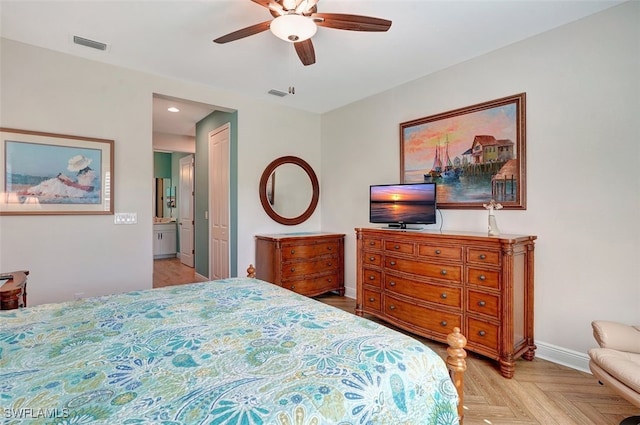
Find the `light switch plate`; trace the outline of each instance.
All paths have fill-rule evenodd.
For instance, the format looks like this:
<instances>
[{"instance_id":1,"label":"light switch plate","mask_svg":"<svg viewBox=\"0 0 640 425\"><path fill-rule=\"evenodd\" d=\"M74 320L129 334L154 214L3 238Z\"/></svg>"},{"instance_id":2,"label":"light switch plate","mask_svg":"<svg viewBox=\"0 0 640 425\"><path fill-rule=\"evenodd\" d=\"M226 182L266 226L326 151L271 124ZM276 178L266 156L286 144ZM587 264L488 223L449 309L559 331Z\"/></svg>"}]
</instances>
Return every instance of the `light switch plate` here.
<instances>
[{"instance_id":1,"label":"light switch plate","mask_svg":"<svg viewBox=\"0 0 640 425\"><path fill-rule=\"evenodd\" d=\"M114 220L114 224L137 224L137 213L115 213Z\"/></svg>"}]
</instances>

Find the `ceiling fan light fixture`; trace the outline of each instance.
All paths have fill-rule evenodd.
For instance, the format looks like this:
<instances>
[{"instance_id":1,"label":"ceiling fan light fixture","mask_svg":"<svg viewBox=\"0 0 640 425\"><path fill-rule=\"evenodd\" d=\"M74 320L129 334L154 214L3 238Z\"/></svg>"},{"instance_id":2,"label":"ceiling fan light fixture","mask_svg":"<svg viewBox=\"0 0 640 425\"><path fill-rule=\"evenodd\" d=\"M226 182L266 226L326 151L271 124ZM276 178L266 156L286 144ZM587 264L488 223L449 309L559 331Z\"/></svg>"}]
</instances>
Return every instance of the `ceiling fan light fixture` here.
<instances>
[{"instance_id":1,"label":"ceiling fan light fixture","mask_svg":"<svg viewBox=\"0 0 640 425\"><path fill-rule=\"evenodd\" d=\"M302 15L294 14L287 14L275 18L270 25L271 32L279 38L285 41L292 42L300 42L310 38L317 32L317 26L313 20Z\"/></svg>"}]
</instances>

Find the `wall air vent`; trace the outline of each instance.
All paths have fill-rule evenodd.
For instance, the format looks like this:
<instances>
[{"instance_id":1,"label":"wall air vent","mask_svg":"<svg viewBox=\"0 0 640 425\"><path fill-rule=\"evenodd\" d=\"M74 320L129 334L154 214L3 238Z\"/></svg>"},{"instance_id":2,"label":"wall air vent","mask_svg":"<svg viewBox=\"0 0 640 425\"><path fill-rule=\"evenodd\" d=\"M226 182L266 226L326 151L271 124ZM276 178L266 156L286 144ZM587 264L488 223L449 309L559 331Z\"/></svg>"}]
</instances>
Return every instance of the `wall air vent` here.
<instances>
[{"instance_id":1,"label":"wall air vent","mask_svg":"<svg viewBox=\"0 0 640 425\"><path fill-rule=\"evenodd\" d=\"M73 42L76 44L88 47L99 50L104 51L107 49L107 44L100 42L81 37L77 36L73 36Z\"/></svg>"},{"instance_id":2,"label":"wall air vent","mask_svg":"<svg viewBox=\"0 0 640 425\"><path fill-rule=\"evenodd\" d=\"M273 96L283 97L287 95L287 93L285 92L274 89L272 89L268 91L268 94L275 95Z\"/></svg>"}]
</instances>

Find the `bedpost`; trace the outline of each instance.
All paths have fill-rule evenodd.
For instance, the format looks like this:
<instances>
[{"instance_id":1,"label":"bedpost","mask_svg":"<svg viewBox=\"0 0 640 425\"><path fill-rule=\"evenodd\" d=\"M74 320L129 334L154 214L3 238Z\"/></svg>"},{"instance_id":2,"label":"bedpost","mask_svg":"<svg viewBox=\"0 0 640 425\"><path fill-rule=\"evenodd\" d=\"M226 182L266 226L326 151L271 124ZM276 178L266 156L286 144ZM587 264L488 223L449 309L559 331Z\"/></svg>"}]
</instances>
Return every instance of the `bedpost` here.
<instances>
[{"instance_id":1,"label":"bedpost","mask_svg":"<svg viewBox=\"0 0 640 425\"><path fill-rule=\"evenodd\" d=\"M251 278L255 278L256 277L255 273L255 269L253 265L254 264L250 264L248 268L247 269L247 277Z\"/></svg>"},{"instance_id":2,"label":"bedpost","mask_svg":"<svg viewBox=\"0 0 640 425\"><path fill-rule=\"evenodd\" d=\"M452 332L447 337L447 342L449 346L447 349L447 356L446 361L450 375L459 397L458 408L459 424L463 424L464 413L463 404L464 399L463 395L464 377L464 373L467 369L466 360L467 352L463 349L466 345L467 341L460 331L459 327L455 327Z\"/></svg>"}]
</instances>

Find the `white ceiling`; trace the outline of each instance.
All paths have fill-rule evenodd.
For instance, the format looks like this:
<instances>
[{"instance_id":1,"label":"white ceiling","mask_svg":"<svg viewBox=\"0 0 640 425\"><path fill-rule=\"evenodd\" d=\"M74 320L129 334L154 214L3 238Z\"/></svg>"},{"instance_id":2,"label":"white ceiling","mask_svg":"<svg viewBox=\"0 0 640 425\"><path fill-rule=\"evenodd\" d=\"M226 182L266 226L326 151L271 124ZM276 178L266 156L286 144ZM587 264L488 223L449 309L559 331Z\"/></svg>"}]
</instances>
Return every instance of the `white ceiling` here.
<instances>
[{"instance_id":1,"label":"white ceiling","mask_svg":"<svg viewBox=\"0 0 640 425\"><path fill-rule=\"evenodd\" d=\"M382 33L353 32L320 27L313 39L317 63L306 67L299 62L292 45L277 38L268 31L223 45L215 44L212 40L229 32L271 19L270 11L249 0L168 1L30 0L0 0L0 25L2 37L94 60L151 73L194 82L317 113L322 113L366 97L619 4L620 0L439 0L320 0L317 12L360 14L388 19L393 22L389 31ZM74 44L71 39L75 35L105 43L109 46L104 52ZM287 92L289 86L295 86L295 94L279 98L266 93L271 89ZM164 128L167 133L182 134L177 128Z\"/></svg>"}]
</instances>

